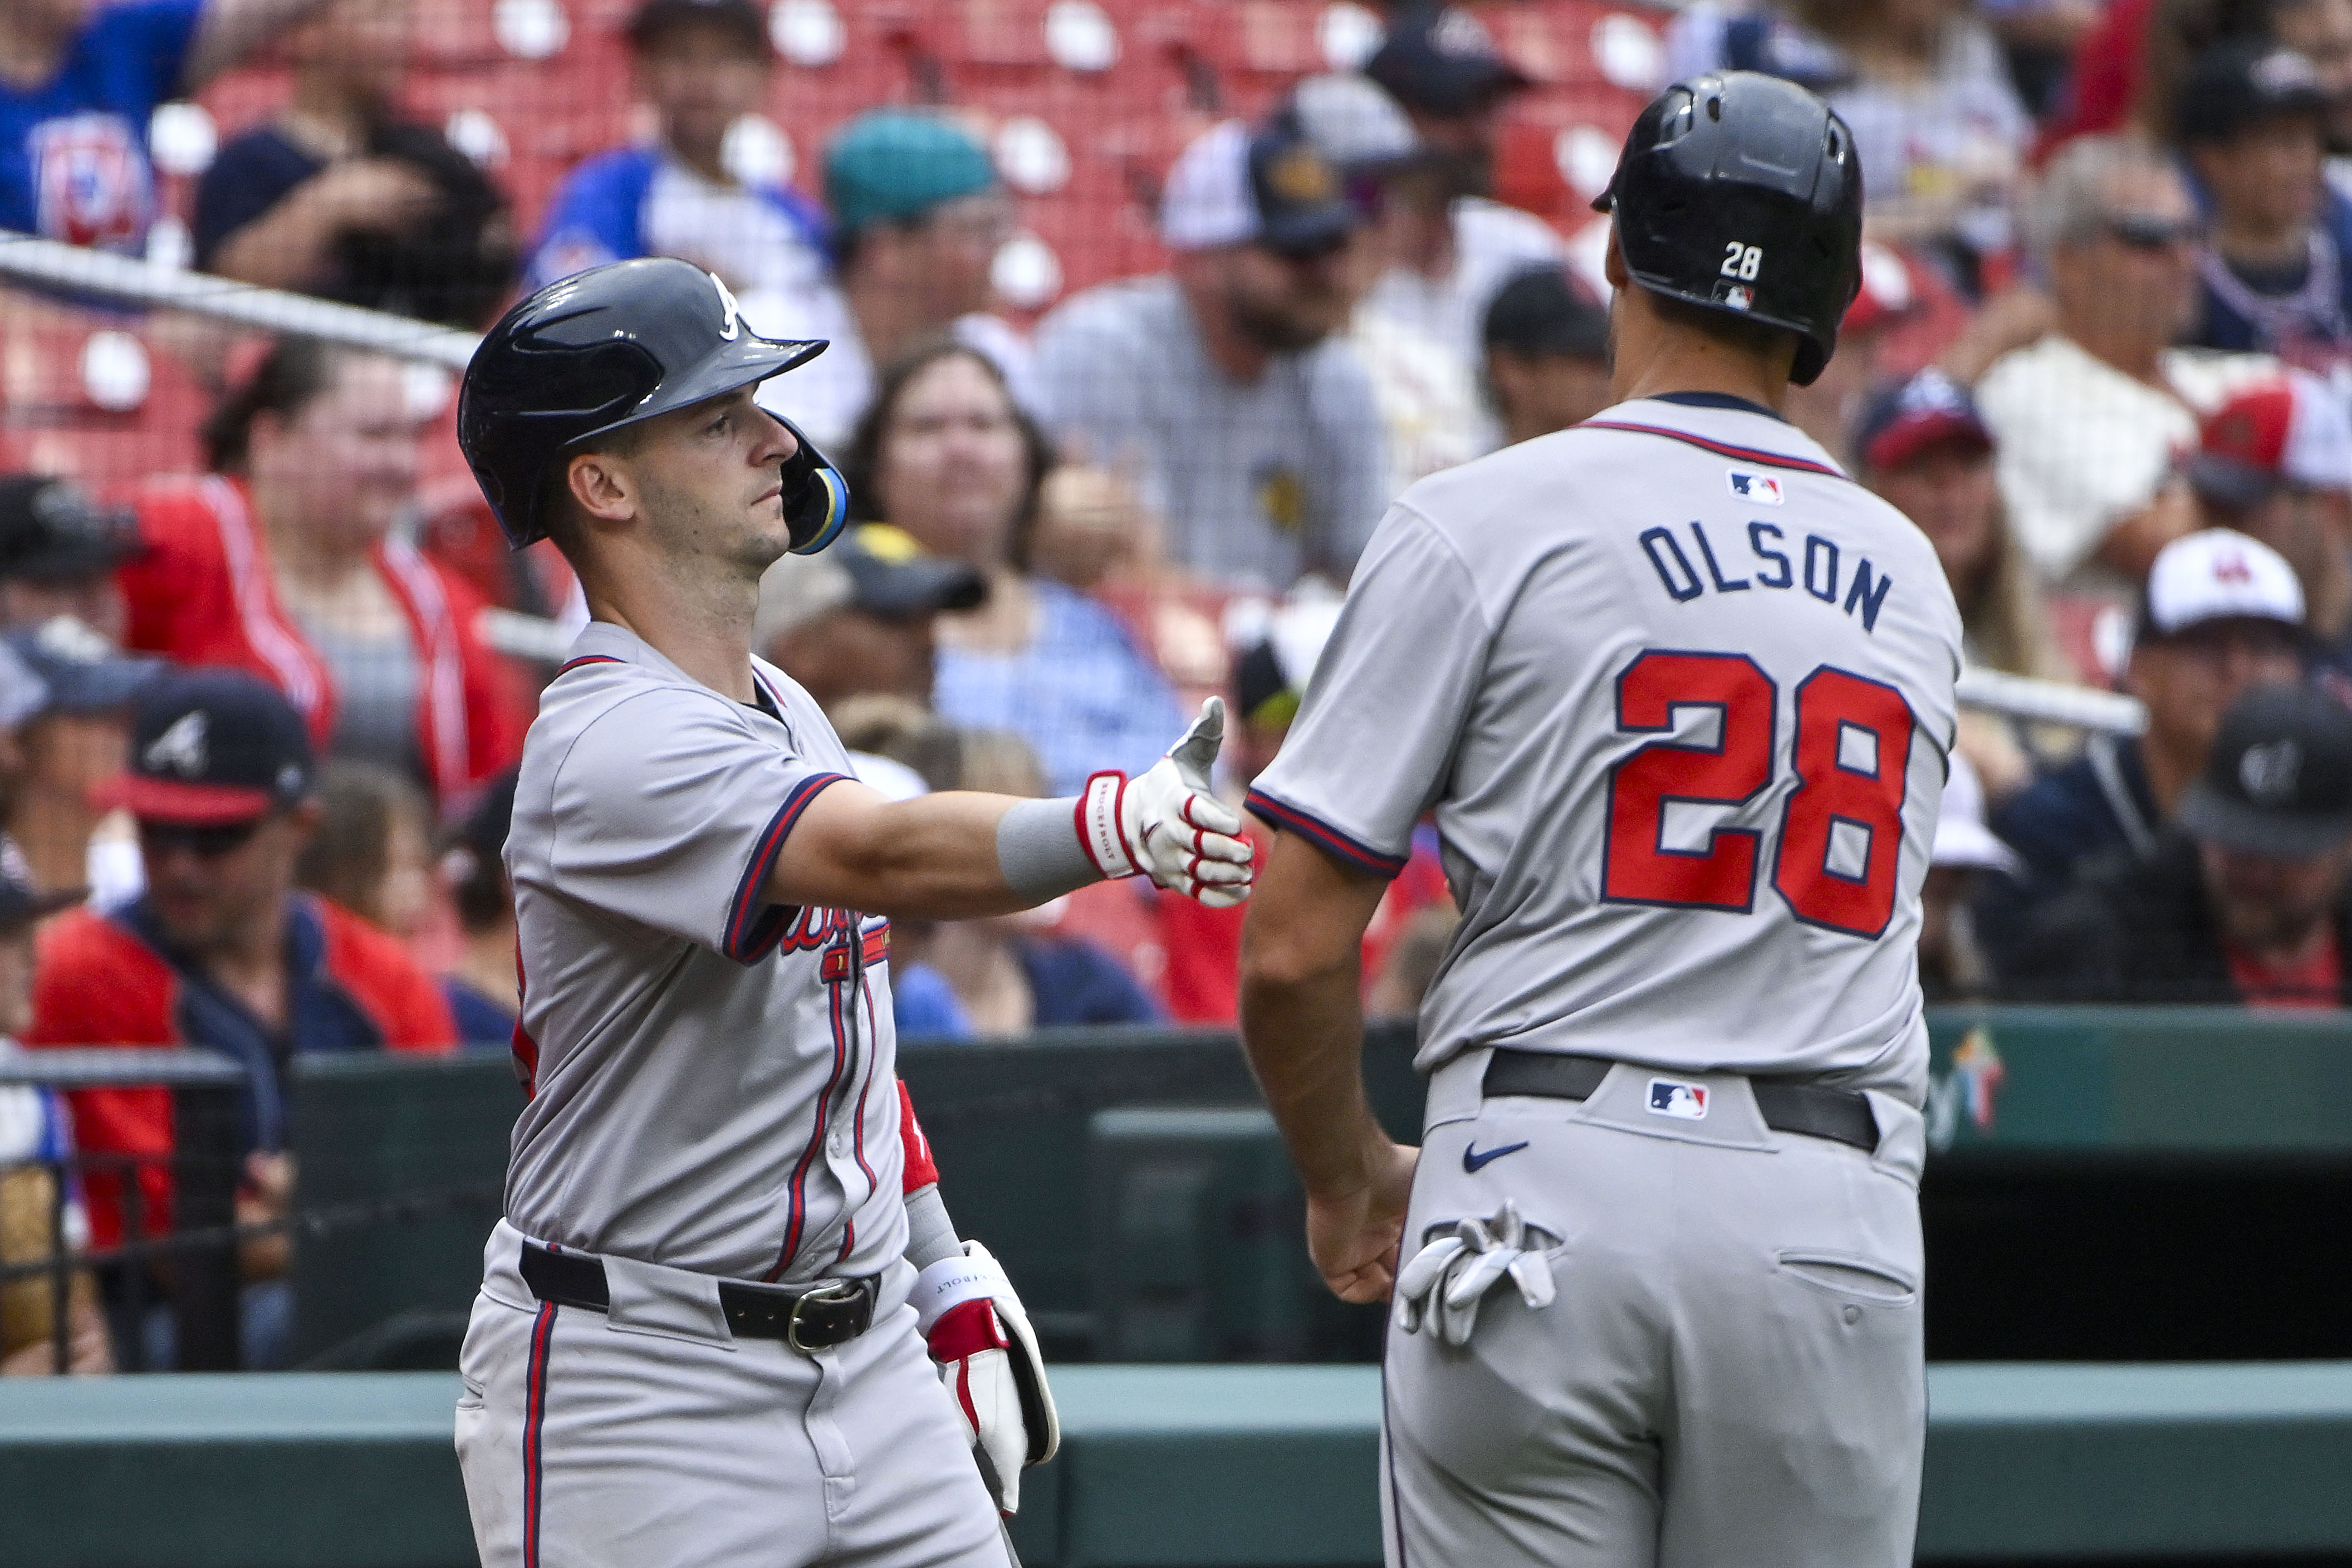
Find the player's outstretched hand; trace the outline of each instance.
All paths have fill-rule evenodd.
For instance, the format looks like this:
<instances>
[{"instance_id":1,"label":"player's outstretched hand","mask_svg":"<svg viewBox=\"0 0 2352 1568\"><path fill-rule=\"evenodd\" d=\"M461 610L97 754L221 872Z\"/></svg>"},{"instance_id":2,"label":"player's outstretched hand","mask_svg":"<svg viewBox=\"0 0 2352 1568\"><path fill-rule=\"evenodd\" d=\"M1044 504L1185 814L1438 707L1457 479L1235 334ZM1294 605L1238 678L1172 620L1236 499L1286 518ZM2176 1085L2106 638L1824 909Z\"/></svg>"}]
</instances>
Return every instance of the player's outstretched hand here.
<instances>
[{"instance_id":1,"label":"player's outstretched hand","mask_svg":"<svg viewBox=\"0 0 2352 1568\"><path fill-rule=\"evenodd\" d=\"M1241 837L1242 816L1211 793L1210 772L1223 742L1223 699L1211 697L1190 729L1152 769L1131 779L1112 772L1092 776L1079 807L1087 851L1106 878L1147 875L1157 885L1216 908L1232 907L1249 898L1254 876L1254 847Z\"/></svg>"},{"instance_id":2,"label":"player's outstretched hand","mask_svg":"<svg viewBox=\"0 0 2352 1568\"><path fill-rule=\"evenodd\" d=\"M1310 1193L1306 1205L1309 1254L1328 1286L1344 1301L1366 1303L1388 1300L1394 1288L1400 1248L1418 1149L1398 1145L1382 1136L1372 1151L1365 1183L1351 1192L1324 1198Z\"/></svg>"}]
</instances>

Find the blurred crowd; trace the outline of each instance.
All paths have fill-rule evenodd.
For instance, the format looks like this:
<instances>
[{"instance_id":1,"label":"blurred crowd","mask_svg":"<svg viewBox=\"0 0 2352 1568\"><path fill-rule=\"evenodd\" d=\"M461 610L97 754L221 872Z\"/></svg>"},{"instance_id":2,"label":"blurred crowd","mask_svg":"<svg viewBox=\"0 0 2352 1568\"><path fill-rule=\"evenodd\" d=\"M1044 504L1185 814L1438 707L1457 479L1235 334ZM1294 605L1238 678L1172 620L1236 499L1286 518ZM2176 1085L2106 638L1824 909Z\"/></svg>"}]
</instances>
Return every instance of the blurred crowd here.
<instances>
[{"instance_id":1,"label":"blurred crowd","mask_svg":"<svg viewBox=\"0 0 2352 1568\"><path fill-rule=\"evenodd\" d=\"M1097 769L1145 767L1209 692L1232 712L1221 785L1236 798L1282 743L1369 534L1397 494L1429 473L1581 423L1609 405L1606 223L1579 205L1532 213L1496 198L1501 131L1535 78L1468 7L1400 3L1360 68L1297 79L1265 115L1206 123L1142 194L1164 267L1020 311L999 290L1022 201L973 128L944 110L876 107L831 131L798 185L746 165L730 137L776 96L770 14L750 0L644 0L625 21L644 135L582 160L536 214L404 103L412 0L0 0L0 227L136 253L163 215L145 140L153 111L263 51L283 68L283 103L218 147L185 215L197 268L423 320L478 329L524 290L617 258L677 255L715 271L757 331L832 346L761 394L841 462L856 521L833 551L779 563L764 584L756 647L824 705L875 788L1070 795ZM2345 1006L2352 912L2352 0L1699 0L1659 18L1666 73L1762 69L1820 91L1853 125L1869 202L1864 283L1828 372L1791 397L1790 419L1928 534L1961 610L1976 672L2129 694L2140 720L2016 701L1964 716L1929 875L1920 973L1930 998ZM477 494L435 478L446 381L376 350L215 332L178 337L213 393L197 473L0 476L0 1046L201 1045L249 1069L241 1218L282 1218L293 1182L278 1085L291 1056L317 1051L507 1049L517 1007L512 902L501 861L517 757L547 665L519 655L486 612L576 628L585 609L551 548L508 557ZM1234 1021L1240 918L1122 882L1010 919L896 930L893 989L906 1036L967 1040L1065 1026ZM58 1194L38 1184L70 1142L103 1157L69 1202L77 1245L169 1229L171 1115L158 1090L0 1091L0 1261L41 1255ZM1434 831L1426 827L1365 942L1368 1016L1409 1018L1446 953L1454 911ZM81 1279L64 1299L75 1367L170 1359L166 1321L114 1322ZM45 1284L0 1286L0 1367L47 1371L56 1302ZM266 1365L283 1324L284 1240L247 1246L248 1359Z\"/></svg>"}]
</instances>

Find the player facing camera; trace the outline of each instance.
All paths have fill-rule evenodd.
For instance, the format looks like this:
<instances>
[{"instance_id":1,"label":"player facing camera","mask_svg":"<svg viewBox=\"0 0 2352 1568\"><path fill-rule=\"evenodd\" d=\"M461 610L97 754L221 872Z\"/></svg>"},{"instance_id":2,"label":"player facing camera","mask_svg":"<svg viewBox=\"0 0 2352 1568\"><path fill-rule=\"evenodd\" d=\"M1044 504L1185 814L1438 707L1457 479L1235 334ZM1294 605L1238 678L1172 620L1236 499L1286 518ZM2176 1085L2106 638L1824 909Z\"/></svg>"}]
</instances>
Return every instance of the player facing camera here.
<instances>
[{"instance_id":1,"label":"player facing camera","mask_svg":"<svg viewBox=\"0 0 2352 1568\"><path fill-rule=\"evenodd\" d=\"M548 536L572 555L571 521L625 522L633 514L672 517L676 509L652 502L677 497L690 468L716 471L712 463L682 461L681 445L716 463L779 471L748 498L754 510L777 502L786 537L775 552L814 553L837 537L847 515L847 489L833 463L791 422L756 407L751 394L761 382L805 363L825 351L826 342L761 339L744 326L734 296L716 276L673 258L645 258L593 268L536 294L512 309L490 331L468 369L459 407L460 442L509 542L518 549ZM631 483L642 478L647 493L632 495Z\"/></svg>"}]
</instances>

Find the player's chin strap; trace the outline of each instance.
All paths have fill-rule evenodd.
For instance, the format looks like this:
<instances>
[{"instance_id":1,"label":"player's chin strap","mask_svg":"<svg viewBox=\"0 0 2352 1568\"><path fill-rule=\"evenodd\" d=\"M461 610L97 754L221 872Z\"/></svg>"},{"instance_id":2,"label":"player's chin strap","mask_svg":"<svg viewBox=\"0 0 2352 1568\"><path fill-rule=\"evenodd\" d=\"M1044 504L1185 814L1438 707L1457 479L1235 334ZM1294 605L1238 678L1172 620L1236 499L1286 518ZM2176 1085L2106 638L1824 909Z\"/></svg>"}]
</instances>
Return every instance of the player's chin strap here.
<instances>
[{"instance_id":1,"label":"player's chin strap","mask_svg":"<svg viewBox=\"0 0 2352 1568\"><path fill-rule=\"evenodd\" d=\"M1017 1511L1020 1469L1049 1460L1059 1447L1058 1417L1033 1329L1001 1265L982 1243L966 1240L961 1256L940 1259L921 1269L909 1298L931 1353L968 1427L985 1478L992 1475L999 1507L1006 1515Z\"/></svg>"},{"instance_id":2,"label":"player's chin strap","mask_svg":"<svg viewBox=\"0 0 2352 1568\"><path fill-rule=\"evenodd\" d=\"M782 466L782 498L792 553L805 555L823 551L839 536L847 521L849 493L845 480L835 467L795 424L778 418L795 437L798 448Z\"/></svg>"}]
</instances>

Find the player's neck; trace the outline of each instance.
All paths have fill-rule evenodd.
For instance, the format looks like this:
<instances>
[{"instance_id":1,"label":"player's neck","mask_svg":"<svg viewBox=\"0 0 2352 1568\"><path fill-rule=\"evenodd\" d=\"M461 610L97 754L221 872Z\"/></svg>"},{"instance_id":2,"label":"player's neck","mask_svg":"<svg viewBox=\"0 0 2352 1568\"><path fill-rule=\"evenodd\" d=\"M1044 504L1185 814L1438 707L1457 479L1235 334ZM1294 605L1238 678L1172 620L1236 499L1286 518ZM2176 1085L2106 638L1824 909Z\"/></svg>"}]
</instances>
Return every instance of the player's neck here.
<instances>
[{"instance_id":1,"label":"player's neck","mask_svg":"<svg viewBox=\"0 0 2352 1568\"><path fill-rule=\"evenodd\" d=\"M1661 344L1660 351L1632 361L1622 352L1612 376L1612 395L1620 402L1674 394L1711 393L1737 397L1780 414L1783 411L1788 389L1787 377L1757 356L1698 338L1695 342Z\"/></svg>"},{"instance_id":2,"label":"player's neck","mask_svg":"<svg viewBox=\"0 0 2352 1568\"><path fill-rule=\"evenodd\" d=\"M663 562L639 559L601 563L604 568L582 574L583 589L592 618L630 631L694 679L735 701L750 703L756 697L750 656L751 632L758 604L758 584L686 584Z\"/></svg>"}]
</instances>

